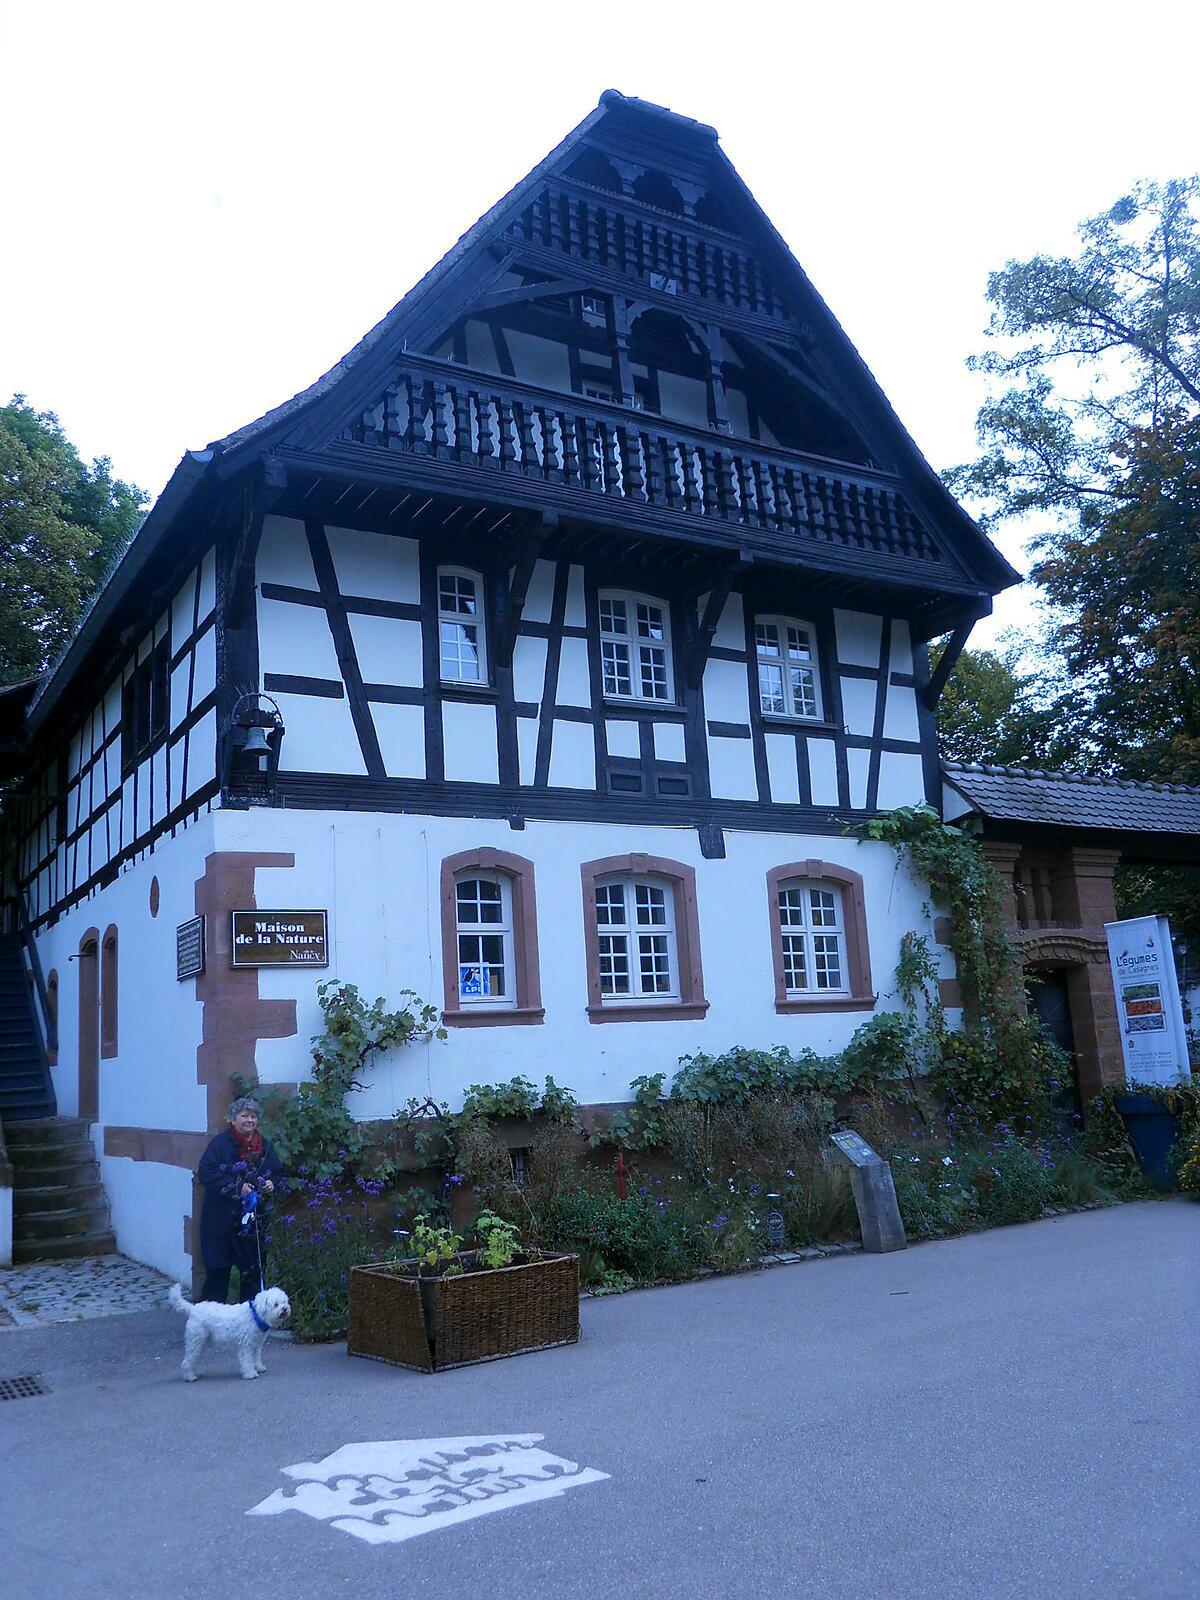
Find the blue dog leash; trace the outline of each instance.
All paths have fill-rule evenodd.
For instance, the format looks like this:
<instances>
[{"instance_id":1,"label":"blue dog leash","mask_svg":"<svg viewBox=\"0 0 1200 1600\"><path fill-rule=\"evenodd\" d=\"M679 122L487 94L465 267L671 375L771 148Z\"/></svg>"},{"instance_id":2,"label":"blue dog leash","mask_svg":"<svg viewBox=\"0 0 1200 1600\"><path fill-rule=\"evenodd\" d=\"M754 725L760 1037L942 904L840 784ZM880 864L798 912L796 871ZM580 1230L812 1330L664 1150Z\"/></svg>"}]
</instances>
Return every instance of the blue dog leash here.
<instances>
[{"instance_id":1,"label":"blue dog leash","mask_svg":"<svg viewBox=\"0 0 1200 1600\"><path fill-rule=\"evenodd\" d=\"M246 1228L253 1225L256 1243L260 1289L265 1288L258 1214L258 1209L260 1196L257 1188L252 1188L250 1194L244 1198L245 1211L241 1219L241 1227ZM255 1322L264 1332L268 1325L262 1322L254 1308L252 1297L249 1302Z\"/></svg>"}]
</instances>

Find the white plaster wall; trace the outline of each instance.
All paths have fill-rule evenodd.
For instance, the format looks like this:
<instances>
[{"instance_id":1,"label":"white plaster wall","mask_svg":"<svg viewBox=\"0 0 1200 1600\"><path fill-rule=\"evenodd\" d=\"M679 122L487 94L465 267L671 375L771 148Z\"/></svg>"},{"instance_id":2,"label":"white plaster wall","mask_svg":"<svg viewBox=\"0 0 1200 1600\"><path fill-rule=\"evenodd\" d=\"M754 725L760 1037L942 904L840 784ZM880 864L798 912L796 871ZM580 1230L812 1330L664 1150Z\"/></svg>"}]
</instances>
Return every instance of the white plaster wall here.
<instances>
[{"instance_id":1,"label":"white plaster wall","mask_svg":"<svg viewBox=\"0 0 1200 1600\"><path fill-rule=\"evenodd\" d=\"M915 690L911 687L892 685L887 690L883 731L883 737L918 742L920 738L917 703Z\"/></svg>"},{"instance_id":2,"label":"white plaster wall","mask_svg":"<svg viewBox=\"0 0 1200 1600\"><path fill-rule=\"evenodd\" d=\"M578 565L572 565L569 569L567 599L564 621L567 626L582 627L586 625L586 612L584 594L584 569Z\"/></svg>"},{"instance_id":3,"label":"white plaster wall","mask_svg":"<svg viewBox=\"0 0 1200 1600\"><path fill-rule=\"evenodd\" d=\"M509 328L505 335L517 379L533 384L567 393L571 392L570 366L567 347L563 344Z\"/></svg>"},{"instance_id":4,"label":"white plaster wall","mask_svg":"<svg viewBox=\"0 0 1200 1600\"><path fill-rule=\"evenodd\" d=\"M104 1126L127 1126L198 1132L206 1126L206 1093L196 1080L196 1051L202 1037L202 1016L193 981L178 982L175 976L175 929L195 914L194 890L213 845L215 814L204 815L128 867L114 882L62 916L57 923L37 936L42 971L57 970L59 982L59 1057L51 1073L60 1115L78 1114L79 960L73 960L85 931L94 927L102 934L111 923L118 929L118 1054L99 1063L99 1118L92 1130L121 1252L177 1277L191 1272L183 1250L183 1216L190 1210L191 1174L152 1163L103 1155ZM149 914L150 885L157 876L161 901L157 918Z\"/></svg>"},{"instance_id":5,"label":"white plaster wall","mask_svg":"<svg viewBox=\"0 0 1200 1600\"><path fill-rule=\"evenodd\" d=\"M607 753L614 757L638 759L640 752L639 724L634 720L608 718L605 723Z\"/></svg>"},{"instance_id":6,"label":"white plaster wall","mask_svg":"<svg viewBox=\"0 0 1200 1600\"><path fill-rule=\"evenodd\" d=\"M414 603L420 601L419 542L413 539L339 526L326 526L326 532L340 592L347 595Z\"/></svg>"},{"instance_id":7,"label":"white plaster wall","mask_svg":"<svg viewBox=\"0 0 1200 1600\"><path fill-rule=\"evenodd\" d=\"M312 562L303 522L297 519L268 515L264 520L256 561L256 575L259 583L271 582L315 591L319 588Z\"/></svg>"},{"instance_id":8,"label":"white plaster wall","mask_svg":"<svg viewBox=\"0 0 1200 1600\"><path fill-rule=\"evenodd\" d=\"M847 752L847 762L849 781L849 792L850 806L855 809L863 809L866 805L871 751L859 748L849 748Z\"/></svg>"},{"instance_id":9,"label":"white plaster wall","mask_svg":"<svg viewBox=\"0 0 1200 1600\"><path fill-rule=\"evenodd\" d=\"M553 729L549 775L550 787L595 790L597 782L594 735L590 725L556 720Z\"/></svg>"},{"instance_id":10,"label":"white plaster wall","mask_svg":"<svg viewBox=\"0 0 1200 1600\"><path fill-rule=\"evenodd\" d=\"M844 725L848 733L869 736L873 733L877 685L871 681L842 677L841 688Z\"/></svg>"},{"instance_id":11,"label":"white plaster wall","mask_svg":"<svg viewBox=\"0 0 1200 1600\"><path fill-rule=\"evenodd\" d=\"M743 597L738 594L730 594L722 611L713 639L714 646L744 651L745 643ZM701 615L707 602L707 595L700 600L699 610Z\"/></svg>"},{"instance_id":12,"label":"white plaster wall","mask_svg":"<svg viewBox=\"0 0 1200 1600\"><path fill-rule=\"evenodd\" d=\"M925 802L923 765L920 754L885 751L881 754L878 795L878 808L884 811L898 806L920 804Z\"/></svg>"},{"instance_id":13,"label":"white plaster wall","mask_svg":"<svg viewBox=\"0 0 1200 1600\"><path fill-rule=\"evenodd\" d=\"M685 731L683 725L677 722L655 722L653 726L653 734L655 757L660 761L683 762L685 758Z\"/></svg>"},{"instance_id":14,"label":"white plaster wall","mask_svg":"<svg viewBox=\"0 0 1200 1600\"><path fill-rule=\"evenodd\" d=\"M758 796L752 742L747 739L710 737L708 741L711 792L715 798L728 799L757 800Z\"/></svg>"},{"instance_id":15,"label":"white plaster wall","mask_svg":"<svg viewBox=\"0 0 1200 1600\"><path fill-rule=\"evenodd\" d=\"M390 777L422 778L426 775L424 737L424 712L423 707L376 702L370 706L386 774Z\"/></svg>"},{"instance_id":16,"label":"white plaster wall","mask_svg":"<svg viewBox=\"0 0 1200 1600\"><path fill-rule=\"evenodd\" d=\"M835 609L834 614L838 660L844 664L878 668L879 662L882 619L878 616Z\"/></svg>"},{"instance_id":17,"label":"white plaster wall","mask_svg":"<svg viewBox=\"0 0 1200 1600\"><path fill-rule=\"evenodd\" d=\"M591 703L591 691L588 664L587 640L573 637L564 637L561 643L561 649L557 693L557 704L588 708Z\"/></svg>"},{"instance_id":18,"label":"white plaster wall","mask_svg":"<svg viewBox=\"0 0 1200 1600\"><path fill-rule=\"evenodd\" d=\"M285 728L280 754L280 769L285 771L365 775L366 767L347 699L338 700L272 691L272 696L279 706ZM340 679L340 671L332 674Z\"/></svg>"},{"instance_id":19,"label":"white plaster wall","mask_svg":"<svg viewBox=\"0 0 1200 1600\"><path fill-rule=\"evenodd\" d=\"M836 747L832 739L820 739L811 737L807 740L811 789L813 804L819 806L837 806L839 802Z\"/></svg>"},{"instance_id":20,"label":"white plaster wall","mask_svg":"<svg viewBox=\"0 0 1200 1600\"><path fill-rule=\"evenodd\" d=\"M341 682L342 675L325 612L316 607L260 597L258 604L258 624L261 672L322 678Z\"/></svg>"},{"instance_id":21,"label":"white plaster wall","mask_svg":"<svg viewBox=\"0 0 1200 1600\"><path fill-rule=\"evenodd\" d=\"M750 717L746 668L740 663L709 659L704 676L704 702L706 715L708 719L749 725Z\"/></svg>"},{"instance_id":22,"label":"white plaster wall","mask_svg":"<svg viewBox=\"0 0 1200 1600\"><path fill-rule=\"evenodd\" d=\"M496 710L492 705L445 701L442 710L445 777L449 781L464 781L490 783L498 783L498 752Z\"/></svg>"},{"instance_id":23,"label":"white plaster wall","mask_svg":"<svg viewBox=\"0 0 1200 1600\"><path fill-rule=\"evenodd\" d=\"M892 624L890 666L891 671L900 673L911 674L914 669L910 629L907 621L903 619L894 619Z\"/></svg>"},{"instance_id":24,"label":"white plaster wall","mask_svg":"<svg viewBox=\"0 0 1200 1600\"><path fill-rule=\"evenodd\" d=\"M795 741L792 735L766 732L765 742L772 803L779 804L798 804L800 798Z\"/></svg>"},{"instance_id":25,"label":"white plaster wall","mask_svg":"<svg viewBox=\"0 0 1200 1600\"><path fill-rule=\"evenodd\" d=\"M705 861L693 829L531 821L520 833L497 820L347 814L223 812L216 819L222 849L270 848L295 852L296 868L259 873L259 900L276 904L329 908L333 962L328 972L262 970L260 994L297 1000L297 1037L259 1042L257 1060L263 1080L293 1081L307 1070L307 1040L321 1026L315 986L335 976L397 1003L405 987L440 1004L442 995L438 884L442 857L484 844L523 855L535 862L544 1025L451 1030L448 1040L396 1051L369 1067L356 1114L385 1117L412 1096L430 1094L457 1107L469 1082L501 1082L520 1072L540 1082L550 1072L587 1103L627 1099L631 1079L642 1072L675 1072L680 1054L700 1049L719 1051L736 1044L841 1049L868 1013L780 1016L775 1013L766 874L773 866L814 857L848 865L864 878L872 971L876 992L888 992L903 930L929 931L921 891L897 870L889 847L842 837L726 832L726 860ZM632 847L684 861L696 869L705 990L711 1009L704 1020L592 1024L587 1018L580 865L585 860L626 852Z\"/></svg>"},{"instance_id":26,"label":"white plaster wall","mask_svg":"<svg viewBox=\"0 0 1200 1600\"><path fill-rule=\"evenodd\" d=\"M515 643L513 662L514 697L518 700L540 704L544 695L548 640L531 637L518 637Z\"/></svg>"},{"instance_id":27,"label":"white plaster wall","mask_svg":"<svg viewBox=\"0 0 1200 1600\"><path fill-rule=\"evenodd\" d=\"M418 621L351 613L347 617L363 682L414 687L423 685L422 626Z\"/></svg>"},{"instance_id":28,"label":"white plaster wall","mask_svg":"<svg viewBox=\"0 0 1200 1600\"><path fill-rule=\"evenodd\" d=\"M553 592L557 563L540 557L535 563L526 595L526 601L522 616L523 621L548 624L550 620Z\"/></svg>"}]
</instances>

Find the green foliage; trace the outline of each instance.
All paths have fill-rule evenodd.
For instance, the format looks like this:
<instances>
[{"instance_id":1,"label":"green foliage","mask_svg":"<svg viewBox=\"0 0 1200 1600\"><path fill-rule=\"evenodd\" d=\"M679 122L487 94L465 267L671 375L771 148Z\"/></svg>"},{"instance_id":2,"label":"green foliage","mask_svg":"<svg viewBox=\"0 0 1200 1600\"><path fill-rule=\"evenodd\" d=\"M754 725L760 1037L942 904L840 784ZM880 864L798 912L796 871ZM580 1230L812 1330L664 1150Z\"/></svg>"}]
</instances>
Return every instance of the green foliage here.
<instances>
[{"instance_id":1,"label":"green foliage","mask_svg":"<svg viewBox=\"0 0 1200 1600\"><path fill-rule=\"evenodd\" d=\"M952 760L1070 770L1087 770L1087 704L1077 685L1043 661L1031 664L1026 657L1027 641L1020 638L1001 650L962 650L935 708L941 753Z\"/></svg>"},{"instance_id":2,"label":"green foliage","mask_svg":"<svg viewBox=\"0 0 1200 1600\"><path fill-rule=\"evenodd\" d=\"M1094 1099L1089 1108L1084 1143L1089 1156L1105 1165L1116 1183L1131 1192L1143 1192L1146 1188L1125 1124L1115 1106L1116 1098L1132 1091L1158 1101L1177 1119L1178 1129L1172 1154L1177 1187L1184 1193L1200 1199L1200 1086L1194 1081L1179 1085L1138 1084L1129 1090L1119 1086L1110 1086Z\"/></svg>"},{"instance_id":3,"label":"green foliage","mask_svg":"<svg viewBox=\"0 0 1200 1600\"><path fill-rule=\"evenodd\" d=\"M540 1095L533 1081L519 1075L505 1083L494 1085L470 1084L465 1094L462 1116L466 1118L482 1117L487 1118L510 1117L531 1119L540 1113L556 1121L571 1121L579 1105L571 1090L558 1085L552 1077L546 1076L544 1090Z\"/></svg>"},{"instance_id":4,"label":"green foliage","mask_svg":"<svg viewBox=\"0 0 1200 1600\"><path fill-rule=\"evenodd\" d=\"M406 1238L410 1258L416 1261L418 1276L455 1275L462 1272L461 1252L464 1239L448 1227L431 1222L425 1214L418 1214L413 1220L413 1225Z\"/></svg>"},{"instance_id":5,"label":"green foliage","mask_svg":"<svg viewBox=\"0 0 1200 1600\"><path fill-rule=\"evenodd\" d=\"M517 1227L489 1210L481 1210L475 1220L475 1229L479 1242L476 1259L488 1268L497 1269L510 1265L519 1248L520 1241Z\"/></svg>"},{"instance_id":6,"label":"green foliage","mask_svg":"<svg viewBox=\"0 0 1200 1600\"><path fill-rule=\"evenodd\" d=\"M823 1058L807 1047L793 1053L781 1045L768 1050L737 1046L716 1056L701 1051L681 1058L680 1069L672 1082L672 1099L722 1105L745 1104L757 1094L770 1093L842 1095L869 1086L878 1078L903 1069L895 1045L906 1024L892 1020L897 1014L883 1013L864 1022L841 1055Z\"/></svg>"},{"instance_id":7,"label":"green foliage","mask_svg":"<svg viewBox=\"0 0 1200 1600\"><path fill-rule=\"evenodd\" d=\"M356 986L329 979L318 986L317 993L326 1023L323 1032L312 1039L312 1080L301 1083L294 1098L279 1102L267 1090L263 1127L289 1172L317 1180L366 1172L388 1175L395 1169L394 1154L374 1149L369 1131L355 1119L345 1103L348 1094L361 1088L360 1076L375 1053L447 1034L438 1024L439 1011L407 989L399 997L412 1003L397 1010L387 1011L383 997L366 1003ZM243 1080L238 1080L239 1093L249 1088Z\"/></svg>"},{"instance_id":8,"label":"green foliage","mask_svg":"<svg viewBox=\"0 0 1200 1600\"><path fill-rule=\"evenodd\" d=\"M1140 183L1105 212L1080 224L1077 252L1060 258L1039 254L1026 261L1011 261L989 278L988 297L992 304L988 352L969 363L988 378L992 392L977 417L980 458L949 476L955 489L980 497L989 519L1042 511L1076 520L1120 490L1119 451L1132 429L1155 429L1172 409L1193 415L1200 404L1200 242L1196 231L1200 179Z\"/></svg>"},{"instance_id":9,"label":"green foliage","mask_svg":"<svg viewBox=\"0 0 1200 1600\"><path fill-rule=\"evenodd\" d=\"M141 489L113 478L106 457L86 466L52 412L36 412L19 394L0 410L0 684L12 683L41 672L61 652L98 585L141 523L147 497Z\"/></svg>"},{"instance_id":10,"label":"green foliage","mask_svg":"<svg viewBox=\"0 0 1200 1600\"><path fill-rule=\"evenodd\" d=\"M709 1261L711 1246L702 1223L686 1214L684 1209L661 1205L646 1195L631 1195L623 1202L613 1193L577 1189L555 1199L542 1222L542 1245L548 1249L578 1252L591 1282L603 1278L605 1273L623 1274L636 1281L660 1281L687 1277Z\"/></svg>"},{"instance_id":11,"label":"green foliage","mask_svg":"<svg viewBox=\"0 0 1200 1600\"><path fill-rule=\"evenodd\" d=\"M381 1246L378 1228L372 1224L371 1200L380 1187L373 1183L336 1184L330 1183L309 1184L302 1181L291 1191L288 1211L271 1218L265 1265L269 1281L286 1289L291 1305L291 1328L301 1340L320 1340L343 1336L347 1325L350 1268L394 1254L394 1240Z\"/></svg>"},{"instance_id":12,"label":"green foliage","mask_svg":"<svg viewBox=\"0 0 1200 1600\"><path fill-rule=\"evenodd\" d=\"M652 1075L642 1075L633 1079L631 1085L634 1092L634 1100L630 1110L614 1112L606 1128L595 1130L590 1137L591 1146L611 1145L621 1149L646 1151L658 1148L663 1143L663 1110L666 1100L663 1091L666 1073L660 1072Z\"/></svg>"}]
</instances>

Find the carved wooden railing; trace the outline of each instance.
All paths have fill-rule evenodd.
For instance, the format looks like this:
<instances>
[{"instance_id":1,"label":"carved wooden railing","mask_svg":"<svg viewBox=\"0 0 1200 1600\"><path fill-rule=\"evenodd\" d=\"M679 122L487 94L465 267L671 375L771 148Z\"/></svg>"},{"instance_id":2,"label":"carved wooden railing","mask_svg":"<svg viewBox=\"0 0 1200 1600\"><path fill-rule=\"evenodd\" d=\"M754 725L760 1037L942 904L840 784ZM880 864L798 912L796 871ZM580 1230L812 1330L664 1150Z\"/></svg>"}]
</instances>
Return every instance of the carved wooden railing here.
<instances>
[{"instance_id":1,"label":"carved wooden railing","mask_svg":"<svg viewBox=\"0 0 1200 1600\"><path fill-rule=\"evenodd\" d=\"M559 251L600 268L636 276L653 287L716 302L747 314L788 321L789 310L760 263L735 240L664 213L636 210L620 196L550 180L506 230L509 240Z\"/></svg>"},{"instance_id":2,"label":"carved wooden railing","mask_svg":"<svg viewBox=\"0 0 1200 1600\"><path fill-rule=\"evenodd\" d=\"M893 482L884 475L785 452L772 452L732 437L545 390L499 384L488 375L409 356L379 403L365 411L343 437L354 442L562 486L587 494L713 519L792 538L927 562L940 562L941 554Z\"/></svg>"}]
</instances>

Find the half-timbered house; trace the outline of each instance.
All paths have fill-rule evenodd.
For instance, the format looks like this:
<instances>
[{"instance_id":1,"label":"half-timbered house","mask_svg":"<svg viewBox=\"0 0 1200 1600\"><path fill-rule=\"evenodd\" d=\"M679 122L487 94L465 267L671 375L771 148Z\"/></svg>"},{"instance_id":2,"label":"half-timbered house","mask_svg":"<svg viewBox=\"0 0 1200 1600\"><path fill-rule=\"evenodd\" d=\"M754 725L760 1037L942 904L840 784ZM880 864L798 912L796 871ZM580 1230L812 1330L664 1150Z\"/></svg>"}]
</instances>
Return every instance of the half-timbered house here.
<instances>
[{"instance_id":1,"label":"half-timbered house","mask_svg":"<svg viewBox=\"0 0 1200 1600\"><path fill-rule=\"evenodd\" d=\"M58 1110L92 1122L121 1245L134 1255L179 1272L190 1233L191 1169L206 1131L221 1123L233 1072L294 1082L319 1019L315 985L332 974L395 1001L404 987L437 999L450 1037L382 1062L356 1101L361 1116L385 1116L414 1093L458 1103L467 1084L552 1073L588 1104L623 1101L635 1075L673 1068L682 1053L743 1043L838 1049L873 1009L887 1006L901 932L928 927L924 898L884 846L861 843L847 828L878 810L940 798L927 640L966 633L1015 575L944 488L707 127L611 91L333 370L275 411L204 450L187 454L54 671L21 699L23 796L13 874L19 919L30 928ZM326 911L329 965L232 966L231 911ZM207 957L177 967L177 930L203 916Z\"/></svg>"}]
</instances>

